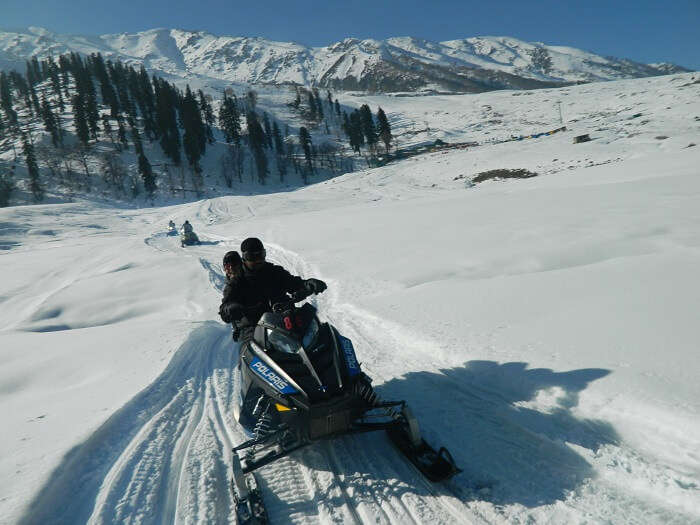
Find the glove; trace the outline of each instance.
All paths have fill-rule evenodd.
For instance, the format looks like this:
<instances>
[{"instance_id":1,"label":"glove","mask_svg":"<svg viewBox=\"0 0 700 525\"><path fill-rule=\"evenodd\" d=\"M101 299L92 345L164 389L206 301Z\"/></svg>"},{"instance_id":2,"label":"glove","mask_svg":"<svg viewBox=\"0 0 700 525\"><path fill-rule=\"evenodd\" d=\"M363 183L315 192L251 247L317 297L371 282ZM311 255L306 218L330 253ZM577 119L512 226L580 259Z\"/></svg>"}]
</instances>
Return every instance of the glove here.
<instances>
[{"instance_id":1,"label":"glove","mask_svg":"<svg viewBox=\"0 0 700 525\"><path fill-rule=\"evenodd\" d=\"M224 322L229 323L241 319L244 315L243 307L237 303L230 303L226 304L222 304L219 313L221 318Z\"/></svg>"},{"instance_id":2,"label":"glove","mask_svg":"<svg viewBox=\"0 0 700 525\"><path fill-rule=\"evenodd\" d=\"M326 283L318 279L311 278L304 281L304 286L307 292L311 294L319 294L327 289Z\"/></svg>"}]
</instances>

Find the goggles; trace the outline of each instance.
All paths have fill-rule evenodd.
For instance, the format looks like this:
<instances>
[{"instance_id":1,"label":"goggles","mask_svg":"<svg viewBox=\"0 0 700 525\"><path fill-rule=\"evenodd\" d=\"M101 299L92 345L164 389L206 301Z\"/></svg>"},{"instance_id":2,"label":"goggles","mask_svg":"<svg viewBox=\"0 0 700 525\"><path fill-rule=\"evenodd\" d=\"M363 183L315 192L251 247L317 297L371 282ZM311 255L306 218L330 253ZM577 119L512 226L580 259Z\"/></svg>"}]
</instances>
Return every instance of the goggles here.
<instances>
[{"instance_id":1,"label":"goggles","mask_svg":"<svg viewBox=\"0 0 700 525\"><path fill-rule=\"evenodd\" d=\"M243 252L242 256L244 261L251 262L255 262L264 261L266 256L266 252L264 249L260 251L251 251Z\"/></svg>"}]
</instances>

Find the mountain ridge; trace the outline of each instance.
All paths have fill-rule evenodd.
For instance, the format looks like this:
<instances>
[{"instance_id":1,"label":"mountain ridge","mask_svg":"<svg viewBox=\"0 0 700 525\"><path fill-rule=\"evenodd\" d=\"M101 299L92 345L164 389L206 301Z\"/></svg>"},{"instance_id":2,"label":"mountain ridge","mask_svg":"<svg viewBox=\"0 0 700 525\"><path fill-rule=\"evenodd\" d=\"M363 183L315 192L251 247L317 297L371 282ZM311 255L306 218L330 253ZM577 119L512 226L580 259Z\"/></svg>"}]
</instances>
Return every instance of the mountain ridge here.
<instances>
[{"instance_id":1,"label":"mountain ridge","mask_svg":"<svg viewBox=\"0 0 700 525\"><path fill-rule=\"evenodd\" d=\"M100 53L106 58L144 66L151 71L173 79L187 79L193 76L240 84L301 84L335 89L374 92L422 91L427 92L481 92L496 89L523 89L557 86L574 83L652 76L690 71L674 64L644 64L623 58L605 57L568 46L552 46L505 36L485 36L435 42L410 36L392 37L385 40L348 38L318 48L297 43L273 41L261 37L219 36L205 31L159 28L133 33L106 34L98 36L57 34L40 27L30 27L22 31L0 31L0 69L24 69L24 61L34 56L41 58L73 51L84 54Z\"/></svg>"}]
</instances>

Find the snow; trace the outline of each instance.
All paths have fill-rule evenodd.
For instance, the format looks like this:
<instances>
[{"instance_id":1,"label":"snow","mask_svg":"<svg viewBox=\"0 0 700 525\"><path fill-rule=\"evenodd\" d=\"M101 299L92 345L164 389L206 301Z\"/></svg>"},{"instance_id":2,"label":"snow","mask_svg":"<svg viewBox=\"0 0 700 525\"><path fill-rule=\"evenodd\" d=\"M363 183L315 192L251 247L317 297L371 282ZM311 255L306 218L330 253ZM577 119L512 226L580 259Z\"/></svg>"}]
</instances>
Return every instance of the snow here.
<instances>
[{"instance_id":1,"label":"snow","mask_svg":"<svg viewBox=\"0 0 700 525\"><path fill-rule=\"evenodd\" d=\"M294 191L213 198L177 206L131 209L86 202L0 209L0 408L4 428L0 438L0 523L233 522L228 486L230 447L244 439L231 416L236 349L217 313L223 281L220 258L249 234L263 238L270 258L300 275L325 279L330 289L316 299L322 315L354 341L359 359L383 398L408 400L429 443L448 448L464 472L446 484L431 485L414 472L381 434L354 436L312 446L261 470L263 495L273 522L486 523L700 523L700 397L697 312L700 306L700 145L700 107L700 87L692 73L551 90L444 97L343 96L343 104L383 106L399 136L419 142L437 138L482 142L481 147L432 153L340 177ZM470 183L476 173L495 168L529 168L541 175L528 179ZM170 218L179 224L189 218L204 245L185 248L164 233ZM560 127L555 102L560 100L568 131L537 138L500 141ZM572 137L589 132L593 141L574 145Z\"/></svg>"},{"instance_id":2,"label":"snow","mask_svg":"<svg viewBox=\"0 0 700 525\"><path fill-rule=\"evenodd\" d=\"M207 32L159 28L139 32L92 36L55 34L45 29L32 27L22 32L0 31L0 68L24 71L26 59L32 56L43 58L74 51L87 55L99 52L107 59L118 59L137 68L142 64L150 71L174 80L198 78L204 82L222 81L236 83L326 85L330 80L363 79L378 63L399 64L409 58L446 68L449 74L463 74L462 68L481 68L532 79L560 82L611 80L673 72L675 66L666 64L659 67L601 56L575 48L527 42L508 36L483 36L443 42L435 42L409 37L398 37L381 40L349 38L323 47L310 47L290 42L279 42L258 38L213 35ZM537 47L545 49L551 57L552 69L545 73L532 63L531 51ZM446 85L426 86L443 92L453 89ZM413 65L413 73L420 76L420 67ZM426 82L437 82L436 78L427 77Z\"/></svg>"}]
</instances>

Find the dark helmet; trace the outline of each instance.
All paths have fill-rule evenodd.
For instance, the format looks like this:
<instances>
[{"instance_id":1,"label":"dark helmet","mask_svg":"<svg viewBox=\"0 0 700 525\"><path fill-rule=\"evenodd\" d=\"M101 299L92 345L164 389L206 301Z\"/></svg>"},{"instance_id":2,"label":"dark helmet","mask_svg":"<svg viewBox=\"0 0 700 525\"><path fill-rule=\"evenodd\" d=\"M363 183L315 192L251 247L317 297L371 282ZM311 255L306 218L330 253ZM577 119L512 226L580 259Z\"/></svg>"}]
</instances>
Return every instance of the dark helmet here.
<instances>
[{"instance_id":1,"label":"dark helmet","mask_svg":"<svg viewBox=\"0 0 700 525\"><path fill-rule=\"evenodd\" d=\"M241 244L241 252L244 260L249 261L255 261L260 260L265 258L266 254L263 244L260 239L251 237L244 240Z\"/></svg>"},{"instance_id":2,"label":"dark helmet","mask_svg":"<svg viewBox=\"0 0 700 525\"><path fill-rule=\"evenodd\" d=\"M243 263L240 254L236 251L230 251L225 254L223 260L223 264L225 265L229 264L233 266L239 266Z\"/></svg>"}]
</instances>

